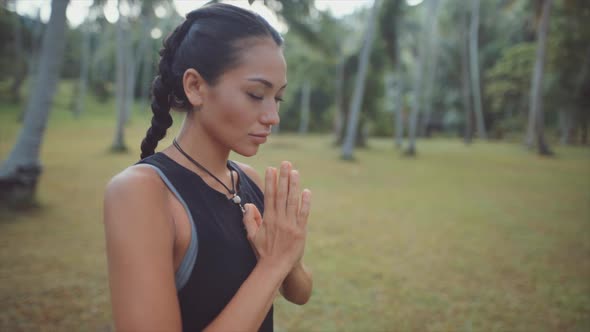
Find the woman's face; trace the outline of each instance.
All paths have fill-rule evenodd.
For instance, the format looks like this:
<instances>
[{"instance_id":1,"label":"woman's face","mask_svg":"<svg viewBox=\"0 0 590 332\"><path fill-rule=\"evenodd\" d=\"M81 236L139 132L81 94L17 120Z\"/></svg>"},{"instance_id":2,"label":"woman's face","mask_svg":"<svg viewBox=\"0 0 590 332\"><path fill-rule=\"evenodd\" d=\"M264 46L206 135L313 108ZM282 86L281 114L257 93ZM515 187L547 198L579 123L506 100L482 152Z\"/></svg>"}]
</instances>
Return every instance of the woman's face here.
<instances>
[{"instance_id":1,"label":"woman's face","mask_svg":"<svg viewBox=\"0 0 590 332\"><path fill-rule=\"evenodd\" d=\"M251 156L257 153L259 145L263 144L271 132L271 126L279 124L279 105L287 83L286 76L286 64L280 47L270 38L257 38L249 41L240 52L240 60L237 67L232 68L220 76L215 84L207 86L202 96L202 106L197 112L202 129L216 142L244 156Z\"/></svg>"}]
</instances>

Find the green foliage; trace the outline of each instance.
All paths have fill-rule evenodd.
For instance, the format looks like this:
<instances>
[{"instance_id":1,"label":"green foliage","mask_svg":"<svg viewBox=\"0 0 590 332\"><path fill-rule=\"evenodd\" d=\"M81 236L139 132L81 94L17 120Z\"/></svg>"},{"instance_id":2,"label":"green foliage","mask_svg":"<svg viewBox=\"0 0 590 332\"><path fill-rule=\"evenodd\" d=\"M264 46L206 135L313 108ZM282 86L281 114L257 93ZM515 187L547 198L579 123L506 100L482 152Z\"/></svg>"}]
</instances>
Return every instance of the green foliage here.
<instances>
[{"instance_id":1,"label":"green foliage","mask_svg":"<svg viewBox=\"0 0 590 332\"><path fill-rule=\"evenodd\" d=\"M557 111L568 110L578 114L585 114L585 103L588 103L588 97L582 91L590 91L590 70L584 71L584 64L590 61L590 49L587 42L590 38L590 6L584 2L571 2L561 3L557 2L552 14L545 62L544 105L547 114L546 122L550 124L556 124L557 118ZM501 130L519 130L523 128L528 110L530 84L536 53L536 41L518 43L504 48L502 54L493 67L487 70L485 77L486 85L486 96L489 101L489 110L497 117L502 119L499 124Z\"/></svg>"},{"instance_id":2,"label":"green foliage","mask_svg":"<svg viewBox=\"0 0 590 332\"><path fill-rule=\"evenodd\" d=\"M504 112L515 113L524 112L526 105L522 105L522 100L527 96L531 78L534 63L536 43L523 42L514 46L507 48L493 67L487 71L485 75L486 83L486 97L491 101L488 110L500 116L504 115Z\"/></svg>"},{"instance_id":3,"label":"green foliage","mask_svg":"<svg viewBox=\"0 0 590 332\"><path fill-rule=\"evenodd\" d=\"M315 9L313 0L257 0L268 6L290 28L284 37L289 84L281 110L281 129L294 132L299 127L301 90L305 79L312 84L310 130L314 132L332 131L334 116L338 112L346 117L350 103L367 14L366 8L344 17L335 17ZM481 69L483 106L491 131L502 132L509 128L520 130L524 127L532 69L535 55L535 33L538 21L537 2L522 0L481 0L479 36L479 61ZM559 0L554 2L550 26L544 87L546 118L549 127L556 127L558 111L563 110L574 115L577 124L590 119L590 70L586 69L590 60L590 2L582 0ZM410 7L405 0L382 0L377 37L372 52L360 123L370 123L373 133L386 134L393 130L393 121L382 121L389 116L383 105L384 95L383 82L385 73L394 72L410 101L414 88L418 36L422 30L426 2ZM430 97L435 119L445 119L445 113L464 110L462 98L462 49L465 36L463 32L468 29L470 6L463 0L439 0L437 66L433 75L435 83ZM107 102L112 98L115 78L115 27L100 14L105 1L95 1L99 16L67 31L62 78L75 79L79 76L82 27L90 30L91 57L88 89L97 99ZM0 41L4 47L0 51L0 71L4 75L0 87L0 99L7 100L17 72L33 62L32 51L38 44L33 42L33 28L42 24L37 19L18 16L2 7L0 11ZM147 53L154 57L137 56L137 73L142 78L136 80L135 96L144 94L155 72L162 37L158 40L149 40ZM165 35L181 20L169 1L132 1L140 6L144 16L153 15L153 4L163 5L168 11L167 16L150 21L150 28L159 28ZM131 18L130 37L135 48L144 37L138 18ZM14 29L16 21L21 24L24 56L15 57ZM337 111L338 66L344 62L345 69L342 85L343 107ZM142 73L144 60L148 62L148 78ZM459 116L461 126L465 116Z\"/></svg>"}]
</instances>

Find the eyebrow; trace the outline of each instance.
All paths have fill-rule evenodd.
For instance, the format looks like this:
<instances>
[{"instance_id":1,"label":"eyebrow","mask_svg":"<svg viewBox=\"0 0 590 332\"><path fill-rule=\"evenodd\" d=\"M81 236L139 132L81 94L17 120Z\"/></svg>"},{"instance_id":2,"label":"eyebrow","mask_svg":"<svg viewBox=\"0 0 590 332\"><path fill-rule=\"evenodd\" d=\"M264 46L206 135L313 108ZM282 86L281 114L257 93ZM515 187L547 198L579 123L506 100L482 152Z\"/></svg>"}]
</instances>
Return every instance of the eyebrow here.
<instances>
[{"instance_id":1,"label":"eyebrow","mask_svg":"<svg viewBox=\"0 0 590 332\"><path fill-rule=\"evenodd\" d=\"M261 83L268 87L269 88L273 88L273 84L269 81L261 78L249 78L248 81L252 81ZM279 90L283 89L287 86L287 82L286 84L282 86Z\"/></svg>"}]
</instances>

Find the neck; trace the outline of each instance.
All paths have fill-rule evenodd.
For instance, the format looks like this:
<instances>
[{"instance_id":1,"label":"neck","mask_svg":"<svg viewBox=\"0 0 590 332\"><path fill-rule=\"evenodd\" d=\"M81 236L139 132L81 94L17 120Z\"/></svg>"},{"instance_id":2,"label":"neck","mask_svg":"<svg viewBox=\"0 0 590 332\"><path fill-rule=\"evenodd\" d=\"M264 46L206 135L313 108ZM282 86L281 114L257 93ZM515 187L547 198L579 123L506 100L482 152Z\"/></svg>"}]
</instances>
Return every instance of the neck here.
<instances>
[{"instance_id":1,"label":"neck","mask_svg":"<svg viewBox=\"0 0 590 332\"><path fill-rule=\"evenodd\" d=\"M213 174L219 178L223 178L229 174L227 171L227 161L229 157L230 149L225 146L206 133L200 125L200 121L195 121L196 111L187 113L183 122L182 127L176 139L179 144L184 151ZM168 151L178 157L178 160L182 160L184 164L191 164L191 170L195 168L183 155L172 146Z\"/></svg>"}]
</instances>

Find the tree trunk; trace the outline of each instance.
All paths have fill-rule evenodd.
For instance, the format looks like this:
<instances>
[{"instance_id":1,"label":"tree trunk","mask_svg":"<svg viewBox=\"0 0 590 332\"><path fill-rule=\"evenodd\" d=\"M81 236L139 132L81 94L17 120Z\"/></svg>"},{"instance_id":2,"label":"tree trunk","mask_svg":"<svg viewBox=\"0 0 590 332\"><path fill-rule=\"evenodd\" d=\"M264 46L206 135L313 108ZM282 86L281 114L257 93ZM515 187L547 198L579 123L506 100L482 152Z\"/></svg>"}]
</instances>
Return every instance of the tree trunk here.
<instances>
[{"instance_id":1,"label":"tree trunk","mask_svg":"<svg viewBox=\"0 0 590 332\"><path fill-rule=\"evenodd\" d=\"M30 48L31 50L31 54L28 58L26 79L27 77L31 83L28 85L32 86L36 80L39 64L39 50L41 46L42 42L43 30L43 24L41 23L40 12L40 8L37 11L35 22L32 29L31 42ZM25 106L19 114L18 121L24 121L25 115L27 109Z\"/></svg>"},{"instance_id":2,"label":"tree trunk","mask_svg":"<svg viewBox=\"0 0 590 332\"><path fill-rule=\"evenodd\" d=\"M559 117L560 139L560 145L570 145L572 142L571 136L573 125L573 115L572 111L564 110L559 112Z\"/></svg>"},{"instance_id":3,"label":"tree trunk","mask_svg":"<svg viewBox=\"0 0 590 332\"><path fill-rule=\"evenodd\" d=\"M13 28L14 32L14 46L15 64L13 82L10 89L13 102L19 103L22 99L20 90L26 76L25 75L26 69L23 48L22 27L20 17L16 14L13 16L14 20Z\"/></svg>"},{"instance_id":4,"label":"tree trunk","mask_svg":"<svg viewBox=\"0 0 590 332\"><path fill-rule=\"evenodd\" d=\"M415 156L417 152L416 145L416 139L418 122L418 118L420 111L422 96L422 85L423 73L425 65L426 55L425 56L426 44L426 32L423 30L417 34L416 48L416 63L414 71L414 82L412 110L409 117L408 140L408 146L404 153L407 156ZM423 27L426 26L429 19L427 12L424 11L422 19Z\"/></svg>"},{"instance_id":5,"label":"tree trunk","mask_svg":"<svg viewBox=\"0 0 590 332\"><path fill-rule=\"evenodd\" d=\"M151 83L153 78L153 67L156 62L154 60L154 52L151 52L152 48L151 36L149 36L149 30L147 35L145 35L141 38L145 38L149 40L146 51L144 52L143 61L142 59L143 64L141 80L141 111L149 111L149 95L151 87ZM152 21L151 17L149 17L144 20L144 24L145 24L149 27ZM142 52L138 55L142 56Z\"/></svg>"},{"instance_id":6,"label":"tree trunk","mask_svg":"<svg viewBox=\"0 0 590 332\"><path fill-rule=\"evenodd\" d=\"M89 23L84 24L86 25L81 26L83 37L81 48L81 62L80 75L78 87L78 93L75 111L74 113L76 118L79 118L83 112L86 99L86 93L87 87L90 57L90 38Z\"/></svg>"},{"instance_id":7,"label":"tree trunk","mask_svg":"<svg viewBox=\"0 0 590 332\"><path fill-rule=\"evenodd\" d=\"M138 59L136 63L135 73L136 81L139 81L140 87L140 97L143 97L145 88L144 84L146 75L149 70L149 67L146 68L146 56L143 55L151 54L150 49L151 42L150 29L151 16L143 16L143 15L139 17L141 25L141 33L138 50L135 54L135 59ZM140 69L139 65L143 65L143 69ZM140 114L145 110L140 109ZM144 101L142 98L141 102L142 106Z\"/></svg>"},{"instance_id":8,"label":"tree trunk","mask_svg":"<svg viewBox=\"0 0 590 332\"><path fill-rule=\"evenodd\" d=\"M124 141L124 131L127 118L127 103L125 99L127 96L126 90L128 86L127 77L128 72L127 67L127 46L126 33L124 25L124 17L120 15L117 25L116 39L117 43L116 62L116 91L117 121L115 135L111 150L115 152L121 152L128 151Z\"/></svg>"},{"instance_id":9,"label":"tree trunk","mask_svg":"<svg viewBox=\"0 0 590 332\"><path fill-rule=\"evenodd\" d=\"M487 139L487 135L486 132L482 106L480 85L479 70L478 41L479 22L480 0L472 0L472 5L470 33L470 50L471 78L473 102L476 117L478 137L482 139Z\"/></svg>"},{"instance_id":10,"label":"tree trunk","mask_svg":"<svg viewBox=\"0 0 590 332\"><path fill-rule=\"evenodd\" d=\"M401 76L401 71L399 68L397 71L397 82L394 93L395 99L395 138L395 144L398 149L400 149L403 147L404 125L404 90L403 79Z\"/></svg>"},{"instance_id":11,"label":"tree trunk","mask_svg":"<svg viewBox=\"0 0 590 332\"><path fill-rule=\"evenodd\" d=\"M402 104L401 99L403 95L402 88L401 89L402 81L401 76L398 69L396 73L390 73L386 75L385 80L386 102L387 111L391 110L393 115L394 135L394 143L397 148L401 148L403 143L403 123ZM398 62L395 67L399 67Z\"/></svg>"},{"instance_id":12,"label":"tree trunk","mask_svg":"<svg viewBox=\"0 0 590 332\"><path fill-rule=\"evenodd\" d=\"M343 99L343 90L344 86L343 82L344 78L344 72L346 59L343 55L337 67L337 73L335 83L336 96L335 97L336 108L334 116L333 129L334 142L339 145L343 126L343 110L344 106Z\"/></svg>"},{"instance_id":13,"label":"tree trunk","mask_svg":"<svg viewBox=\"0 0 590 332\"><path fill-rule=\"evenodd\" d=\"M342 159L347 160L353 160L353 152L357 133L356 133L361 106L364 92L366 76L368 69L368 64L374 38L377 18L377 14L379 9L380 0L375 0L372 8L365 35L365 41L360 55L358 71L355 82L355 88L349 113L346 136L342 148Z\"/></svg>"},{"instance_id":14,"label":"tree trunk","mask_svg":"<svg viewBox=\"0 0 590 332\"><path fill-rule=\"evenodd\" d=\"M40 56L39 72L28 101L23 125L13 148L7 159L0 166L0 200L10 203L23 204L33 203L35 194L37 182L42 170L40 158L40 151L42 142L58 81L62 62L65 42L66 10L69 0L52 0L51 15L43 39Z\"/></svg>"},{"instance_id":15,"label":"tree trunk","mask_svg":"<svg viewBox=\"0 0 590 332\"><path fill-rule=\"evenodd\" d=\"M580 143L583 145L587 145L588 143L588 123L589 121L587 117L581 122L581 136Z\"/></svg>"},{"instance_id":16,"label":"tree trunk","mask_svg":"<svg viewBox=\"0 0 590 332\"><path fill-rule=\"evenodd\" d=\"M136 64L132 44L131 46L132 40L126 35L127 42L127 46L125 52L126 59L125 60L126 73L125 82L125 87L124 108L125 118L124 125L127 125L131 118L134 100L134 90L136 79L136 69L135 71ZM130 28L127 33L130 33Z\"/></svg>"},{"instance_id":17,"label":"tree trunk","mask_svg":"<svg viewBox=\"0 0 590 332\"><path fill-rule=\"evenodd\" d=\"M538 153L542 155L550 155L552 154L544 137L544 126L543 103L542 83L543 83L546 43L552 0L545 0L543 4L542 15L540 23L538 27L537 36L537 43L535 65L534 67L530 94L531 98L529 113L529 127L536 137L537 143ZM527 134L527 146L532 147L532 142L529 142Z\"/></svg>"},{"instance_id":18,"label":"tree trunk","mask_svg":"<svg viewBox=\"0 0 590 332\"><path fill-rule=\"evenodd\" d=\"M311 85L308 79L304 81L301 93L301 110L300 119L299 134L307 134L308 130L310 110L310 105Z\"/></svg>"},{"instance_id":19,"label":"tree trunk","mask_svg":"<svg viewBox=\"0 0 590 332\"><path fill-rule=\"evenodd\" d=\"M432 101L433 89L435 82L437 68L438 32L439 0L428 0L428 11L427 9L429 20L427 37L428 43L426 47L428 57L426 73L427 77L424 86L425 91L423 101L424 105L424 116L421 123L420 130L422 136L426 137L430 136L429 127L430 120L432 109Z\"/></svg>"},{"instance_id":20,"label":"tree trunk","mask_svg":"<svg viewBox=\"0 0 590 332\"><path fill-rule=\"evenodd\" d=\"M469 34L467 33L468 23L468 13L466 10L462 15L462 25L463 27L461 47L461 73L462 95L462 99L465 119L464 138L464 144L471 144L472 140L473 128L472 115L471 102L469 73Z\"/></svg>"}]
</instances>

